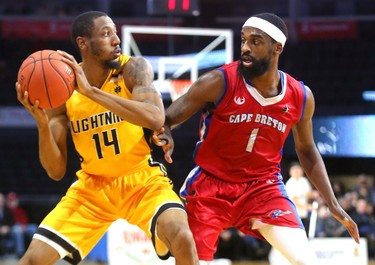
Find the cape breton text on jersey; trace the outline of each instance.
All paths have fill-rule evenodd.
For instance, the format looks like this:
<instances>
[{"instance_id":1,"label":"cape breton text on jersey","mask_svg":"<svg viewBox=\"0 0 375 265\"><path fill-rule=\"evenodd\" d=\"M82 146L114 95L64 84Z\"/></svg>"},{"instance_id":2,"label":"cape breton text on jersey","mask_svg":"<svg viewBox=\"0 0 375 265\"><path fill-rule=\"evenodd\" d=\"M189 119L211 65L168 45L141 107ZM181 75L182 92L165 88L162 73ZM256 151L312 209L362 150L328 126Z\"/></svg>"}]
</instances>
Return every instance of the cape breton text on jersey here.
<instances>
[{"instance_id":1,"label":"cape breton text on jersey","mask_svg":"<svg viewBox=\"0 0 375 265\"><path fill-rule=\"evenodd\" d=\"M269 116L261 114L256 114L254 119L254 114L250 113L245 113L241 114L231 115L229 117L229 123L234 123L251 122L263 124L270 126L276 129L281 132L285 133L287 125Z\"/></svg>"}]
</instances>

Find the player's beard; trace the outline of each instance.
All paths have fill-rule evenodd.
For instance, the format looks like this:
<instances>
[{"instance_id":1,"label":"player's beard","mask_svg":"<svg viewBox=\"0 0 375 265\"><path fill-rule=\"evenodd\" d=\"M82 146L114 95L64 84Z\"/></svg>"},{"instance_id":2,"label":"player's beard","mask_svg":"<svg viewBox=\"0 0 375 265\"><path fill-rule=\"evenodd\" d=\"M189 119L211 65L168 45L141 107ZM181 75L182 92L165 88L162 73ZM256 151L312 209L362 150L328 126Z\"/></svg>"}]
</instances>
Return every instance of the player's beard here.
<instances>
[{"instance_id":1,"label":"player's beard","mask_svg":"<svg viewBox=\"0 0 375 265\"><path fill-rule=\"evenodd\" d=\"M120 62L118 58L117 58L113 60L106 60L102 61L103 66L108 69L114 69L118 70L120 67ZM101 48L96 45L92 44L91 49L92 47L92 54L97 57L99 58L105 53Z\"/></svg>"},{"instance_id":2,"label":"player's beard","mask_svg":"<svg viewBox=\"0 0 375 265\"><path fill-rule=\"evenodd\" d=\"M116 69L117 71L120 67L120 61L117 59L108 61L105 62L107 66L111 69Z\"/></svg>"},{"instance_id":3,"label":"player's beard","mask_svg":"<svg viewBox=\"0 0 375 265\"><path fill-rule=\"evenodd\" d=\"M242 62L242 58L240 61L240 65L239 63L238 70L239 72L245 79L250 81L253 78L261 76L269 70L270 64L271 59L270 56L260 59L257 59L251 56L250 56L252 59L252 63L251 67L245 67Z\"/></svg>"}]
</instances>

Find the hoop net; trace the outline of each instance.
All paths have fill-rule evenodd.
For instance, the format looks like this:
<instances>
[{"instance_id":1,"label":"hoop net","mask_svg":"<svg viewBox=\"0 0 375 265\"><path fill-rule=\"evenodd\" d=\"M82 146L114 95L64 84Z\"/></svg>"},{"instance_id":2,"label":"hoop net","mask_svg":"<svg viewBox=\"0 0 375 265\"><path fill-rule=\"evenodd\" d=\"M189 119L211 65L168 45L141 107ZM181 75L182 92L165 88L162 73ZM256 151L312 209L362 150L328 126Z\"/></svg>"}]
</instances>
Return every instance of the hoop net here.
<instances>
[{"instance_id":1,"label":"hoop net","mask_svg":"<svg viewBox=\"0 0 375 265\"><path fill-rule=\"evenodd\" d=\"M134 56L143 56L149 61L158 77L154 82L155 87L159 90L164 99L170 98L173 101L182 95L187 92L192 83L198 78L200 70L207 70L232 61L233 57L233 34L231 30L227 29L212 29L173 27L143 26L138 26L122 25L122 40L123 50L126 54ZM152 53L156 50L156 54Z\"/></svg>"},{"instance_id":2,"label":"hoop net","mask_svg":"<svg viewBox=\"0 0 375 265\"><path fill-rule=\"evenodd\" d=\"M192 80L186 79L167 79L165 80L156 80L154 83L155 87L160 91L168 91L165 93L168 93L170 97L172 102L174 101L187 92L193 82Z\"/></svg>"}]
</instances>

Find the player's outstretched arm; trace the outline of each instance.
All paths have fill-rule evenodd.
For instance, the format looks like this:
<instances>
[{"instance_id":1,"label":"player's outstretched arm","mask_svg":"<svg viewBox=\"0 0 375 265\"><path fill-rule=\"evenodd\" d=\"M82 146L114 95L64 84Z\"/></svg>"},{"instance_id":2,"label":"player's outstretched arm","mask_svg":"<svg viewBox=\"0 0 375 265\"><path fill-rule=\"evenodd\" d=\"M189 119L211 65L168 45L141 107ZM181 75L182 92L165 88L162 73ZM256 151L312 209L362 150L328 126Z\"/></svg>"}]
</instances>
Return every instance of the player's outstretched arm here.
<instances>
[{"instance_id":1,"label":"player's outstretched arm","mask_svg":"<svg viewBox=\"0 0 375 265\"><path fill-rule=\"evenodd\" d=\"M153 140L155 144L163 148L165 155L165 160L170 163L172 163L172 155L174 147L174 142L172 136L171 130L188 119L199 110L209 104L215 104L222 95L224 88L224 78L222 72L218 70L213 70L203 75L195 82L192 85L187 92L171 104L166 111L165 122L161 130L154 132L153 136Z\"/></svg>"},{"instance_id":2,"label":"player's outstretched arm","mask_svg":"<svg viewBox=\"0 0 375 265\"><path fill-rule=\"evenodd\" d=\"M166 111L165 125L172 129L174 129L177 125L182 123L188 119L197 112L210 104L215 104L219 100L222 95L224 91L224 77L222 72L218 70L214 70L202 75L198 80L194 82L185 94L180 97L170 105Z\"/></svg>"},{"instance_id":3,"label":"player's outstretched arm","mask_svg":"<svg viewBox=\"0 0 375 265\"><path fill-rule=\"evenodd\" d=\"M357 225L343 209L339 204L334 194L323 160L318 150L314 141L312 129L312 118L315 106L313 94L309 88L307 88L307 100L304 114L301 120L293 129L293 135L295 143L296 152L300 162L311 182L317 189L327 204L333 216L346 227L352 238L359 244L359 234Z\"/></svg>"}]
</instances>

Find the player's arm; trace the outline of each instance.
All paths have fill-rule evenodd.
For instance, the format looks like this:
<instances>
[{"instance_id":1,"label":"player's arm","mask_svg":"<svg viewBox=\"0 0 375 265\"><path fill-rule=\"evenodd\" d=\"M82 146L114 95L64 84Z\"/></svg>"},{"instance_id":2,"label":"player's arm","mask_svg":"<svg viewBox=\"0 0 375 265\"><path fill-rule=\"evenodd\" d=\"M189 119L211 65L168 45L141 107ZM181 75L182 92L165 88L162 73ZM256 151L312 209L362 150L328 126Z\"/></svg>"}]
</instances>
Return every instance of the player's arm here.
<instances>
[{"instance_id":1,"label":"player's arm","mask_svg":"<svg viewBox=\"0 0 375 265\"><path fill-rule=\"evenodd\" d=\"M313 138L312 119L315 107L314 97L310 89L306 87L307 97L305 111L302 118L293 129L293 135L295 144L296 152L300 162L311 182L317 189L327 204L333 216L345 226L350 234L358 244L359 238L357 225L353 222L349 215L345 212L339 204L335 196L322 158L317 148Z\"/></svg>"},{"instance_id":2,"label":"player's arm","mask_svg":"<svg viewBox=\"0 0 375 265\"><path fill-rule=\"evenodd\" d=\"M38 130L39 146L39 157L42 165L51 179L60 180L64 176L66 171L67 157L66 137L67 131L67 119L65 115L65 105L55 109L47 110L39 108L39 101L37 100L33 106L28 99L28 91L22 92L20 84L17 81L16 85L17 99L33 117L36 122Z\"/></svg>"},{"instance_id":3,"label":"player's arm","mask_svg":"<svg viewBox=\"0 0 375 265\"><path fill-rule=\"evenodd\" d=\"M163 125L165 116L163 102L160 94L153 86L154 75L152 67L148 61L143 58L131 58L125 65L123 69L123 75L127 88L132 91L132 99L130 100L111 94L90 85L82 69L78 64L73 56L63 51L58 52L64 56L63 60L70 65L75 72L77 86L76 90L129 122L153 130L159 130Z\"/></svg>"},{"instance_id":4,"label":"player's arm","mask_svg":"<svg viewBox=\"0 0 375 265\"><path fill-rule=\"evenodd\" d=\"M139 58L131 58L125 65L123 72L126 86L132 90L132 100L127 100L126 108L123 110L128 117L133 121L130 122L155 130L159 130L162 126L164 122L165 116L164 106L160 92L156 90L153 84L154 78L154 74L151 64L145 59L141 57Z\"/></svg>"},{"instance_id":5,"label":"player's arm","mask_svg":"<svg viewBox=\"0 0 375 265\"><path fill-rule=\"evenodd\" d=\"M162 147L165 154L164 157L167 162L172 163L172 155L174 147L174 144L171 131L175 126L183 122L192 116L199 110L210 104L215 103L219 100L223 93L224 89L224 77L222 72L218 70L213 70L203 75L196 81L192 85L187 92L171 104L166 111L165 123L162 129L154 133L153 138L155 144Z\"/></svg>"},{"instance_id":6,"label":"player's arm","mask_svg":"<svg viewBox=\"0 0 375 265\"><path fill-rule=\"evenodd\" d=\"M66 172L67 160L67 129L68 131L65 103L61 107L45 110L46 115L49 123L38 126L39 142L39 155L40 161L43 167L46 171L49 177L54 180L59 180L63 178Z\"/></svg>"},{"instance_id":7,"label":"player's arm","mask_svg":"<svg viewBox=\"0 0 375 265\"><path fill-rule=\"evenodd\" d=\"M223 93L224 89L224 77L222 72L218 70L214 70L202 75L198 80L194 82L186 93L180 97L170 105L166 111L166 118L165 125L173 129L177 125L183 122L189 118L197 112L209 104L215 103L219 100Z\"/></svg>"}]
</instances>

